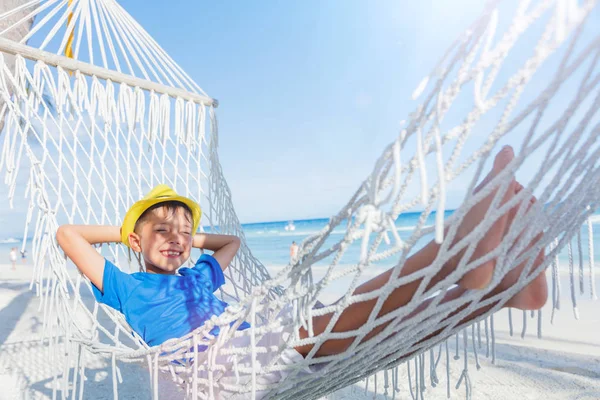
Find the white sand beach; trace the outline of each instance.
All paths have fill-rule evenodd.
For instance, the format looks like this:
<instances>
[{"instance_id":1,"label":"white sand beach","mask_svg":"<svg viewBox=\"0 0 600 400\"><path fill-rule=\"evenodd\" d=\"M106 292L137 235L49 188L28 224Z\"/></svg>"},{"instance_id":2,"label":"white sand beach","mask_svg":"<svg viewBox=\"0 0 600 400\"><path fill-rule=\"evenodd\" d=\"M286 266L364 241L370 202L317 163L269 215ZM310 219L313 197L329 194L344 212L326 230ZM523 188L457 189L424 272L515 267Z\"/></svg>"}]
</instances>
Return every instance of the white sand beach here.
<instances>
[{"instance_id":1,"label":"white sand beach","mask_svg":"<svg viewBox=\"0 0 600 400\"><path fill-rule=\"evenodd\" d=\"M561 310L555 315L554 324L550 324L551 304L547 304L543 311L543 339L537 339L536 320L528 318L528 332L521 340L522 312L513 312L514 336L509 335L508 314L505 310L495 316L497 365L492 365L491 360L485 357L485 347L479 352L480 370L476 369L473 353L469 352L469 372L472 383L472 399L574 399L585 400L600 399L600 301L591 301L589 291L589 284L586 280L586 293L578 299L579 320L575 320L571 305L568 276L564 275L562 281ZM19 399L52 399L52 377L61 371L59 359L54 359L47 347L39 341L42 331L42 314L38 309L39 301L29 289L29 281L32 270L31 266L18 264L15 272L9 266L0 264L0 400ZM108 361L99 359L88 361L85 399L113 399L112 377ZM144 366L120 364L124 382L117 387L121 399L151 399L148 373ZM383 374L377 380L377 396L374 389L374 380L370 379L367 390L363 381L330 395L326 399L386 399ZM433 389L429 384L429 372L425 373L428 386L424 395L426 399L446 399L445 365L442 360L438 369L439 385ZM465 399L465 387L454 388L462 371L463 361L461 351L461 360L451 362L451 399ZM164 378L159 385L160 399L179 399L183 397L177 386ZM406 366L400 368L400 392L395 394L396 399L411 399L406 376ZM600 289L600 279L596 278L596 287ZM388 388L388 399L393 394Z\"/></svg>"}]
</instances>

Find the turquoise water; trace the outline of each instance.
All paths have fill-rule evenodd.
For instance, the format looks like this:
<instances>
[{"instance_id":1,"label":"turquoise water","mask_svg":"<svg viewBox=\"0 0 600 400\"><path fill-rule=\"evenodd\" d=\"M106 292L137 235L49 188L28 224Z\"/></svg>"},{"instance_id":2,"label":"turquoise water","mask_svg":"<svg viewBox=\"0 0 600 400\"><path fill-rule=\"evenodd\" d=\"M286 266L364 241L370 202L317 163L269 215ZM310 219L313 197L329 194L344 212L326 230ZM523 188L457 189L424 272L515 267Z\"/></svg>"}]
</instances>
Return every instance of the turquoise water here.
<instances>
[{"instance_id":1,"label":"turquoise water","mask_svg":"<svg viewBox=\"0 0 600 400\"><path fill-rule=\"evenodd\" d=\"M293 241L299 244L307 237L321 231L329 223L327 218L292 221L296 230L285 230L290 221L280 221L246 224L242 225L248 246L256 257L266 266L283 266L289 262L289 248ZM399 235L403 240L407 239L418 222L421 213L404 213L396 221ZM9 263L9 252L11 247L17 247L21 249L21 238L0 238L0 264ZM340 264L355 264L359 258L360 252L360 241L355 241L347 250ZM343 223L335 228L322 249L325 249L342 239L345 232L345 224ZM594 240L596 244L600 244L600 213L596 213L592 218L594 230ZM587 226L582 226L581 233L584 245L583 250L584 261L587 265L588 253L587 243L588 237ZM394 261L394 257L380 262L376 266L387 267L393 265ZM424 226L433 226L435 221L435 213L431 213ZM600 269L600 247L595 252L595 266ZM432 235L421 239L417 247L432 239ZM566 249L558 256L563 261L567 261ZM31 254L30 241L26 245L27 252ZM445 216L451 215L453 211L446 211Z\"/></svg>"},{"instance_id":2,"label":"turquoise water","mask_svg":"<svg viewBox=\"0 0 600 400\"><path fill-rule=\"evenodd\" d=\"M289 231L285 229L289 222L285 221L248 224L243 226L248 246L256 257L267 266L276 265L286 265L289 261L289 248L293 241L299 244L308 236L320 232L328 223L329 219L311 219L307 220L294 221L295 231ZM419 219L421 213L405 213L397 219L396 224L400 237L404 240L408 239ZM593 225L593 236L596 249L594 256L596 268L600 268L600 227L600 214L596 214L592 217ZM340 264L355 264L359 260L360 252L360 241L355 241L347 250ZM345 232L345 225L341 224L332 233L321 249L325 249L341 240ZM587 225L581 227L581 235L583 242L582 255L586 265L588 260L588 234ZM391 267L394 263L394 256L377 264L382 267ZM416 246L417 249L434 238L432 234L422 238ZM569 257L565 248L559 255L560 262L567 262ZM424 226L433 226L435 222L435 211L429 217ZM576 258L576 244L573 240L573 250ZM451 215L453 211L446 211L445 216Z\"/></svg>"},{"instance_id":3,"label":"turquoise water","mask_svg":"<svg viewBox=\"0 0 600 400\"><path fill-rule=\"evenodd\" d=\"M243 225L247 243L254 255L266 265L286 265L289 261L289 248L294 240L298 245L308 236L319 233L328 223L329 219L310 219L306 220L293 221L294 231L285 230L290 221L284 221L248 224ZM418 223L420 213L404 213L396 221L399 236L404 240L408 239L414 228ZM357 240L346 251L340 263L345 264L355 264L360 259L361 240ZM343 238L346 231L347 221L343 222L333 230L321 249L323 250L338 242ZM433 226L435 222L435 213L430 216L423 226ZM391 265L391 259L377 263L382 266ZM446 211L445 216L451 215L453 211ZM424 243L431 238L423 238Z\"/></svg>"}]
</instances>

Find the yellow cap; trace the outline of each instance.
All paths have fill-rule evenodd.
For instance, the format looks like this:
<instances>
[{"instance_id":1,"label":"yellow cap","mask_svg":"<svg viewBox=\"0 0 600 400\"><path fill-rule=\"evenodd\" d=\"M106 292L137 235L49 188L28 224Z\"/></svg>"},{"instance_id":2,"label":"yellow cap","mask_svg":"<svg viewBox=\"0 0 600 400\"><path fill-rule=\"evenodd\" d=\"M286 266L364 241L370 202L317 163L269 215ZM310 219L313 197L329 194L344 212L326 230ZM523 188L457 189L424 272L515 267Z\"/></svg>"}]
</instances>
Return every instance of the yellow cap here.
<instances>
[{"instance_id":1,"label":"yellow cap","mask_svg":"<svg viewBox=\"0 0 600 400\"><path fill-rule=\"evenodd\" d=\"M121 241L130 248L129 239L129 234L133 232L136 222L147 209L157 204L170 201L178 201L188 206L192 213L193 224L192 235L197 231L202 213L200 206L195 202L188 198L179 195L167 185L161 184L156 186L142 199L132 205L125 215L121 230Z\"/></svg>"}]
</instances>

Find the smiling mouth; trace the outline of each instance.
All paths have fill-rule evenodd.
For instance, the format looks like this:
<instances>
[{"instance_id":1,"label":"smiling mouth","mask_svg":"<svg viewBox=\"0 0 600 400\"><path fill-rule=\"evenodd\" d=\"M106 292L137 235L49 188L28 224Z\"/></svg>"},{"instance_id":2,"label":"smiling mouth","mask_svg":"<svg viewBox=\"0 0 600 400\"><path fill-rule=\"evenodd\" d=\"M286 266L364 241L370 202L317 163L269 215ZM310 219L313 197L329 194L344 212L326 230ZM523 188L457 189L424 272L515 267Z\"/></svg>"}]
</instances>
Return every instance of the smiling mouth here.
<instances>
[{"instance_id":1,"label":"smiling mouth","mask_svg":"<svg viewBox=\"0 0 600 400\"><path fill-rule=\"evenodd\" d=\"M166 251L161 251L161 254L164 256L168 258L177 258L183 253L178 251L172 251L168 250Z\"/></svg>"}]
</instances>

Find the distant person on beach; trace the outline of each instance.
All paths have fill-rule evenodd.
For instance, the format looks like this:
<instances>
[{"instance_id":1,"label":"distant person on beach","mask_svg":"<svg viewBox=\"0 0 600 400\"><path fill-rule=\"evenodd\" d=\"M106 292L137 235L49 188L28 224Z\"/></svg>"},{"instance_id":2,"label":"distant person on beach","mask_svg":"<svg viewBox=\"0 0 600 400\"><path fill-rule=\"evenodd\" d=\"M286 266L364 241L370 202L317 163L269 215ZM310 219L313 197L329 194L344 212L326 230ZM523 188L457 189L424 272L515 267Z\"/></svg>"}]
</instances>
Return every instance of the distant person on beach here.
<instances>
[{"instance_id":1,"label":"distant person on beach","mask_svg":"<svg viewBox=\"0 0 600 400\"><path fill-rule=\"evenodd\" d=\"M294 264L297 260L299 247L298 246L295 241L293 241L290 247L290 264Z\"/></svg>"},{"instance_id":2,"label":"distant person on beach","mask_svg":"<svg viewBox=\"0 0 600 400\"><path fill-rule=\"evenodd\" d=\"M166 185L158 185L127 211L122 226L61 225L56 234L57 241L66 254L91 282L96 299L122 313L131 327L151 346L157 346L169 339L179 338L200 327L213 316L222 314L228 305L213 294L225 283L224 271L233 260L240 246L240 238L230 235L196 233L200 222L201 208L195 201L179 195ZM502 242L514 221L520 206L528 207L537 200L533 196L499 216L489 230L480 235L472 252L461 250L427 281L427 288L447 279L468 253L471 261L484 259L481 264L450 283L442 299L424 299L406 319L426 310L432 301L439 301L439 307L473 290L483 289L491 283L497 259L489 256ZM408 304L420 289L423 277L393 289L381 304L379 297L350 303L340 314L332 313L311 316L314 337L330 330L337 333L357 332L368 322L374 307L379 306L379 316L383 316ZM543 247L531 260L525 259L500 281L485 298L497 299L464 314L459 324L468 324L500 302L501 294L511 290L529 261L533 261L532 271L543 262L545 255ZM93 245L119 241L141 255L146 272L125 273L97 252ZM547 300L547 285L544 270L526 286L501 304L505 307L532 310L541 308ZM499 189L495 189L467 212L456 228L455 244L476 228L487 214ZM434 262L442 245L433 240L405 260L400 276L416 274ZM314 358L344 353L356 338L350 334L343 337L326 340L314 351ZM474 191L479 192L496 176L501 173L514 157L512 147L505 147L497 154L491 171ZM394 272L393 267L359 286L353 292L353 296L381 290L388 282ZM283 331L273 332L272 349L285 346L285 338L297 334L302 341L309 338L308 330L301 327L294 333L294 323L290 322ZM286 352L285 357L293 363L302 363L314 346L310 341ZM512 177L503 187L502 204L508 203L524 188ZM188 260L192 248L211 250L213 254L202 254L193 268L180 268ZM278 352L255 353L260 365L267 365ZM389 321L372 328L366 338L376 335L388 326ZM442 322L426 340L434 336L442 336L446 327ZM445 312L449 318L465 310L470 304ZM525 247L525 251L535 248L541 237L541 233ZM290 306L281 317L288 321L293 321L293 312ZM232 345L246 346L241 337L229 340ZM247 330L251 325L244 321L236 329ZM216 326L209 333L218 336L220 327ZM328 326L335 316L336 321L333 327ZM409 355L398 353L398 358ZM233 366L227 373L233 375Z\"/></svg>"},{"instance_id":3,"label":"distant person on beach","mask_svg":"<svg viewBox=\"0 0 600 400\"><path fill-rule=\"evenodd\" d=\"M21 252L21 257L23 265L24 264L26 263L27 254L27 250L25 249L24 248Z\"/></svg>"},{"instance_id":4,"label":"distant person on beach","mask_svg":"<svg viewBox=\"0 0 600 400\"><path fill-rule=\"evenodd\" d=\"M10 260L12 265L12 269L15 270L16 268L16 264L18 256L18 252L16 247L12 247L10 252L9 255Z\"/></svg>"}]
</instances>

